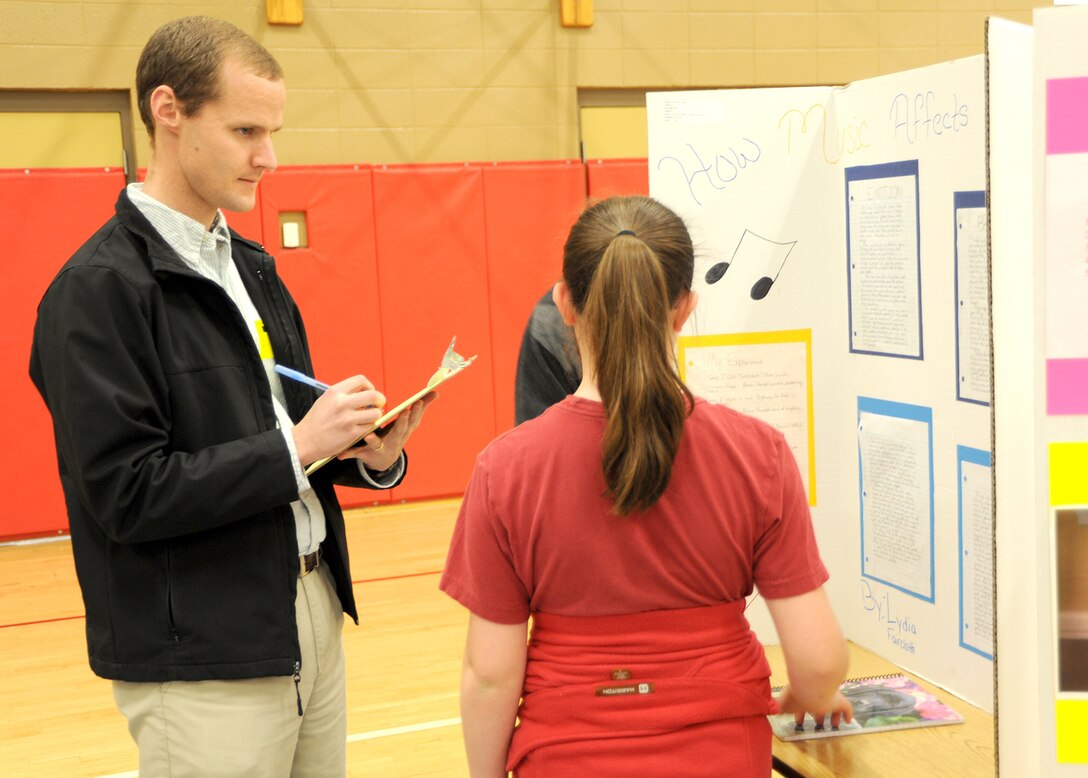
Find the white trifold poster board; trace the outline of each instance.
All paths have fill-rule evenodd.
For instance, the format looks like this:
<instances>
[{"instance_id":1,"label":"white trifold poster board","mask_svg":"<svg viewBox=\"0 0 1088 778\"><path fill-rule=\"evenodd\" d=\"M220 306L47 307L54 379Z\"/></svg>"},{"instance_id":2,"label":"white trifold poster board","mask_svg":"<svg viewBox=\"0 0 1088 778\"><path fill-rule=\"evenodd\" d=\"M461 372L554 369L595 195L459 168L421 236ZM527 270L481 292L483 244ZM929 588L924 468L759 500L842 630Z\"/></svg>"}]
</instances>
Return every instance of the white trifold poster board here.
<instances>
[{"instance_id":1,"label":"white trifold poster board","mask_svg":"<svg viewBox=\"0 0 1088 778\"><path fill-rule=\"evenodd\" d=\"M994 399L998 598L998 740L1000 772L1007 775L1088 776L1088 330L1084 322L1088 304L1088 57L1088 8L1037 8L1031 28L991 22L988 33L991 114L992 276L994 333Z\"/></svg>"},{"instance_id":2,"label":"white trifold poster board","mask_svg":"<svg viewBox=\"0 0 1088 778\"><path fill-rule=\"evenodd\" d=\"M987 710L993 709L993 590L990 428L990 328L988 295L984 59L980 56L835 87L773 88L654 93L647 96L650 192L685 218L696 245L695 289L701 301L678 342L681 371L695 393L767 420L784 432L805 478L821 553L831 573L828 591L847 638ZM748 609L749 618L764 643L778 642L766 610L758 597Z\"/></svg>"}]
</instances>

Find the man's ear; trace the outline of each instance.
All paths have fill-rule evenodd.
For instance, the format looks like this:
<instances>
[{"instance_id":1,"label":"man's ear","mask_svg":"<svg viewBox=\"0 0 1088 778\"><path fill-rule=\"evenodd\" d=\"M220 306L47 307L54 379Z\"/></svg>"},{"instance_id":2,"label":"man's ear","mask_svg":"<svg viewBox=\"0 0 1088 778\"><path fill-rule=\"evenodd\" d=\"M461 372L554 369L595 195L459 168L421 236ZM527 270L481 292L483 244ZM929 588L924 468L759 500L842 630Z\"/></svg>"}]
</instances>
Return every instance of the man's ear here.
<instances>
[{"instance_id":1,"label":"man's ear","mask_svg":"<svg viewBox=\"0 0 1088 778\"><path fill-rule=\"evenodd\" d=\"M552 297L565 324L573 326L575 318L575 311L569 288L564 281L560 280L553 287Z\"/></svg>"},{"instance_id":2,"label":"man's ear","mask_svg":"<svg viewBox=\"0 0 1088 778\"><path fill-rule=\"evenodd\" d=\"M161 85L153 90L149 99L150 112L155 126L163 128L169 131L176 130L183 115L181 103L171 86Z\"/></svg>"},{"instance_id":3,"label":"man's ear","mask_svg":"<svg viewBox=\"0 0 1088 778\"><path fill-rule=\"evenodd\" d=\"M698 298L697 294L694 290L690 290L683 294L674 309L672 327L675 332L679 333L696 306Z\"/></svg>"}]
</instances>

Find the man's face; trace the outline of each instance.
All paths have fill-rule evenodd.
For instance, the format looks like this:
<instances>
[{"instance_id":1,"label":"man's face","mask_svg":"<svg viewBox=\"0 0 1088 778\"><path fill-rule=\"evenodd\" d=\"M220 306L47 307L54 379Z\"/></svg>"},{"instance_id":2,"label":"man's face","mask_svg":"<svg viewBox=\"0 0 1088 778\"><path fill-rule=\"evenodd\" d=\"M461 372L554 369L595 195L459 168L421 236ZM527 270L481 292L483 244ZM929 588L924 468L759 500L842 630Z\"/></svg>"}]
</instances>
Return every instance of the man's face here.
<instances>
[{"instance_id":1,"label":"man's face","mask_svg":"<svg viewBox=\"0 0 1088 778\"><path fill-rule=\"evenodd\" d=\"M183 179L181 196L187 202L181 210L201 222L210 223L217 208L241 212L252 210L255 204L256 187L264 173L275 169L277 165L271 135L282 126L286 95L283 80L272 81L254 74L234 60L228 59L221 65L218 98L204 104L196 114L181 118L178 127L178 163Z\"/></svg>"}]
</instances>

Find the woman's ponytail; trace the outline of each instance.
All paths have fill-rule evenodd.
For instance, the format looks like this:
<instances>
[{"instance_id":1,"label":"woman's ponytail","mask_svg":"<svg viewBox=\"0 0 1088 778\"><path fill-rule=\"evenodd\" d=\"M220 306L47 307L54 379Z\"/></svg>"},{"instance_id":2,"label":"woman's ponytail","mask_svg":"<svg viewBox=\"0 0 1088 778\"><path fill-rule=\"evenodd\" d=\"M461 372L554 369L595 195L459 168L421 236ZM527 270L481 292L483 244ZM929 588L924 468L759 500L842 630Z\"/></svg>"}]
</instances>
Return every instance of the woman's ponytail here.
<instances>
[{"instance_id":1,"label":"woman's ponytail","mask_svg":"<svg viewBox=\"0 0 1088 778\"><path fill-rule=\"evenodd\" d=\"M667 208L646 197L606 199L586 212L572 231L565 250L564 275L582 322L580 332L594 362L597 386L607 417L602 454L604 478L617 514L624 515L644 510L656 502L668 485L686 417L695 403L692 396L677 374L670 324L671 314L682 294L690 290L694 262L691 241L683 222Z\"/></svg>"}]
</instances>

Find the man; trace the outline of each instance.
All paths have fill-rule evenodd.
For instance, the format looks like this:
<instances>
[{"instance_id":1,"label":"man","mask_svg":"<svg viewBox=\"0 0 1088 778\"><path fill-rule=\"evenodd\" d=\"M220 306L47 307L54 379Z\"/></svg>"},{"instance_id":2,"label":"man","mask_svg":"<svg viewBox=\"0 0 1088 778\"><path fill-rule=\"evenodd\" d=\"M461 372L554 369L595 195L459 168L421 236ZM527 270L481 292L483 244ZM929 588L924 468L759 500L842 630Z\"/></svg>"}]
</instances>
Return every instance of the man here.
<instances>
[{"instance_id":1,"label":"man","mask_svg":"<svg viewBox=\"0 0 1088 778\"><path fill-rule=\"evenodd\" d=\"M139 748L142 776L344 775L346 712L342 624L344 611L357 621L343 520L333 484L389 489L401 481L406 468L404 443L421 419L425 401L403 414L385 437L370 434L353 446L386 400L363 375L352 376L321 393L301 383L279 381L276 363L313 374L300 313L262 248L228 230L221 209L244 211L254 206L257 183L277 164L270 136L282 125L286 94L280 66L262 46L230 24L204 16L170 21L152 35L137 67L138 104L153 145L146 185L132 184L118 198L115 215L63 266L39 304L30 373L52 415L78 576L83 594L90 664L95 673L114 682L115 699ZM307 464L342 452L341 456L307 478Z\"/></svg>"},{"instance_id":2,"label":"man","mask_svg":"<svg viewBox=\"0 0 1088 778\"><path fill-rule=\"evenodd\" d=\"M582 379L581 363L572 328L564 323L553 299L553 293L550 288L535 305L524 332L517 364L515 388L515 423L520 424L539 415L577 389Z\"/></svg>"}]
</instances>

